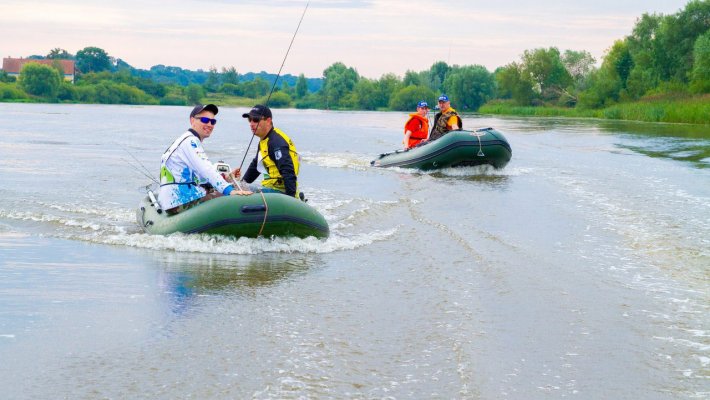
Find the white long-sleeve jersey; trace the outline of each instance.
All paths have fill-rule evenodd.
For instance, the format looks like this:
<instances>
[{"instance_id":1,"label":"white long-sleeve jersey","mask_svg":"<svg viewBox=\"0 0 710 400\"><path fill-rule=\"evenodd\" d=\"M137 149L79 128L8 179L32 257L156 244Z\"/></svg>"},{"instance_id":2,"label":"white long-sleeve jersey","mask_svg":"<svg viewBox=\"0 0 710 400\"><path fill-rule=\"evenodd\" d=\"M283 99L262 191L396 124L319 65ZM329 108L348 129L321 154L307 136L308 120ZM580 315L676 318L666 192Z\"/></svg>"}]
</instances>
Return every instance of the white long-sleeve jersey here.
<instances>
[{"instance_id":1,"label":"white long-sleeve jersey","mask_svg":"<svg viewBox=\"0 0 710 400\"><path fill-rule=\"evenodd\" d=\"M162 209L170 209L198 199L206 195L206 190L198 185L209 183L218 191L225 195L230 193L233 187L223 179L214 166L208 159L198 136L191 130L189 130L175 140L162 156L161 161L160 186L158 201Z\"/></svg>"}]
</instances>

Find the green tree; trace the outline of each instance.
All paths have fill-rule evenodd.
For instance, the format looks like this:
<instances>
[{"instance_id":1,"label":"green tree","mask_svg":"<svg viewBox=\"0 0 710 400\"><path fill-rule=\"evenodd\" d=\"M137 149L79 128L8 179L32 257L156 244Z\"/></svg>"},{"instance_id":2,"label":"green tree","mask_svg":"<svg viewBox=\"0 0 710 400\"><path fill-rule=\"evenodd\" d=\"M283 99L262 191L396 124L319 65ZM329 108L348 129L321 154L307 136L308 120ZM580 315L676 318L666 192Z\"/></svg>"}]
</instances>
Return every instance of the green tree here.
<instances>
[{"instance_id":1,"label":"green tree","mask_svg":"<svg viewBox=\"0 0 710 400\"><path fill-rule=\"evenodd\" d=\"M273 92L269 100L268 105L275 108L286 107L290 106L292 100L290 96L286 93L282 91ZM266 104L266 98L261 102Z\"/></svg>"},{"instance_id":2,"label":"green tree","mask_svg":"<svg viewBox=\"0 0 710 400\"><path fill-rule=\"evenodd\" d=\"M354 88L360 78L357 72L353 68L345 66L342 62L336 62L324 70L323 74L324 78L324 82L321 91L326 108L332 108L343 107L353 100L352 96L348 99L347 97L352 94Z\"/></svg>"},{"instance_id":3,"label":"green tree","mask_svg":"<svg viewBox=\"0 0 710 400\"><path fill-rule=\"evenodd\" d=\"M693 93L710 93L710 29L697 39L694 46L693 57L694 61L691 76L690 88Z\"/></svg>"},{"instance_id":4,"label":"green tree","mask_svg":"<svg viewBox=\"0 0 710 400\"><path fill-rule=\"evenodd\" d=\"M271 87L268 82L261 78L257 76L254 80L241 83L240 86L244 97L254 98L255 99L267 95Z\"/></svg>"},{"instance_id":5,"label":"green tree","mask_svg":"<svg viewBox=\"0 0 710 400\"><path fill-rule=\"evenodd\" d=\"M138 88L122 83L118 83L110 81L102 81L95 85L94 85L96 100L97 102L105 104L154 104L158 102L151 98Z\"/></svg>"},{"instance_id":6,"label":"green tree","mask_svg":"<svg viewBox=\"0 0 710 400\"><path fill-rule=\"evenodd\" d=\"M115 70L117 71L121 71L126 70L130 71L134 70L134 68L124 60L119 58L118 58L116 59L115 60Z\"/></svg>"},{"instance_id":7,"label":"green tree","mask_svg":"<svg viewBox=\"0 0 710 400\"><path fill-rule=\"evenodd\" d=\"M406 87L411 85L418 86L422 85L425 83L422 79L422 74L420 73L414 72L416 71L407 70L405 73L402 83L403 87Z\"/></svg>"},{"instance_id":8,"label":"green tree","mask_svg":"<svg viewBox=\"0 0 710 400\"><path fill-rule=\"evenodd\" d=\"M429 72L429 85L431 89L437 92L443 92L443 84L451 68L446 62L440 61L435 63L430 67Z\"/></svg>"},{"instance_id":9,"label":"green tree","mask_svg":"<svg viewBox=\"0 0 710 400\"><path fill-rule=\"evenodd\" d=\"M579 105L584 108L596 108L610 105L618 101L623 97L625 92L624 87L623 74L626 69L619 67L625 64L621 61L627 58L628 49L627 41L621 40L617 40L614 44L607 52L600 68L591 75L589 88L579 95ZM633 87L633 82L630 78L628 84L629 88ZM630 74L630 77L633 73L633 68Z\"/></svg>"},{"instance_id":10,"label":"green tree","mask_svg":"<svg viewBox=\"0 0 710 400\"><path fill-rule=\"evenodd\" d=\"M492 74L484 67L479 65L474 65L453 69L448 75L444 83L444 89L458 109L465 110L476 110L487 101L493 97L495 89L495 81Z\"/></svg>"},{"instance_id":11,"label":"green tree","mask_svg":"<svg viewBox=\"0 0 710 400\"><path fill-rule=\"evenodd\" d=\"M192 104L196 104L200 103L205 94L202 86L197 84L189 84L185 89L185 94L189 103Z\"/></svg>"},{"instance_id":12,"label":"green tree","mask_svg":"<svg viewBox=\"0 0 710 400\"><path fill-rule=\"evenodd\" d=\"M220 87L219 91L220 93L224 93L229 95L236 96L240 94L241 93L239 85L229 83L225 83Z\"/></svg>"},{"instance_id":13,"label":"green tree","mask_svg":"<svg viewBox=\"0 0 710 400\"><path fill-rule=\"evenodd\" d=\"M658 44L656 40L662 16L654 14L643 14L637 21L630 35L624 40L616 41L609 52L605 56L604 63L608 57L614 58L612 64L618 68L624 64L620 60L626 58L625 52L630 53L633 63L628 74L624 79L623 68L621 78L621 88L626 88L632 98L638 98L652 88L656 87L660 80L660 75L657 58Z\"/></svg>"},{"instance_id":14,"label":"green tree","mask_svg":"<svg viewBox=\"0 0 710 400\"><path fill-rule=\"evenodd\" d=\"M418 102L423 100L428 102L429 104L433 104L433 101L437 98L437 94L432 89L427 86L421 85L408 85L410 86L402 87L399 89L391 96L389 104L390 109L400 111L414 111Z\"/></svg>"},{"instance_id":15,"label":"green tree","mask_svg":"<svg viewBox=\"0 0 710 400\"><path fill-rule=\"evenodd\" d=\"M231 66L228 68L222 68L222 83L225 84L230 84L237 85L239 82L239 75L236 70L235 67Z\"/></svg>"},{"instance_id":16,"label":"green tree","mask_svg":"<svg viewBox=\"0 0 710 400\"><path fill-rule=\"evenodd\" d=\"M372 80L365 78L361 78L355 86L353 90L356 96L357 102L357 108L365 110L376 110L378 106L376 95L377 90L376 83Z\"/></svg>"},{"instance_id":17,"label":"green tree","mask_svg":"<svg viewBox=\"0 0 710 400\"><path fill-rule=\"evenodd\" d=\"M301 73L298 78L296 85L296 98L300 99L306 96L308 89L307 81L303 73Z\"/></svg>"},{"instance_id":18,"label":"green tree","mask_svg":"<svg viewBox=\"0 0 710 400\"><path fill-rule=\"evenodd\" d=\"M710 29L710 1L704 0L693 0L688 2L684 9L675 14L666 16L662 19L657 32L655 49L656 63L661 80L666 81L673 80L679 82L688 82L693 66L693 55L694 45L698 37L702 35Z\"/></svg>"},{"instance_id":19,"label":"green tree","mask_svg":"<svg viewBox=\"0 0 710 400\"><path fill-rule=\"evenodd\" d=\"M6 71L4 71L0 70L0 82L10 83L15 82L16 82L16 78L17 77L8 75Z\"/></svg>"},{"instance_id":20,"label":"green tree","mask_svg":"<svg viewBox=\"0 0 710 400\"><path fill-rule=\"evenodd\" d=\"M76 86L67 81L63 81L60 85L59 90L58 88L57 98L62 101L69 101L78 100L78 90Z\"/></svg>"},{"instance_id":21,"label":"green tree","mask_svg":"<svg viewBox=\"0 0 710 400\"><path fill-rule=\"evenodd\" d=\"M547 49L541 48L530 50L526 50L522 56L523 74L528 75L534 84L533 89L540 95L543 100L556 100L564 93L566 88L572 83L572 78L562 62L559 50L553 46Z\"/></svg>"},{"instance_id":22,"label":"green tree","mask_svg":"<svg viewBox=\"0 0 710 400\"><path fill-rule=\"evenodd\" d=\"M633 59L624 41L621 41L616 48L616 53L609 56L613 58L613 65L619 78L622 89L626 89L628 85L628 80L634 65Z\"/></svg>"},{"instance_id":23,"label":"green tree","mask_svg":"<svg viewBox=\"0 0 710 400\"><path fill-rule=\"evenodd\" d=\"M112 65L110 58L104 50L97 47L86 47L83 49L78 51L75 58L76 60L76 67L81 73L98 72L110 70Z\"/></svg>"},{"instance_id":24,"label":"green tree","mask_svg":"<svg viewBox=\"0 0 710 400\"><path fill-rule=\"evenodd\" d=\"M50 99L55 99L57 95L62 79L59 73L55 68L45 65L39 64L35 62L31 62L24 65L20 71L19 84L22 89L29 94L44 97Z\"/></svg>"},{"instance_id":25,"label":"green tree","mask_svg":"<svg viewBox=\"0 0 710 400\"><path fill-rule=\"evenodd\" d=\"M388 107L391 97L402 85L401 80L395 74L389 73L383 75L375 84L375 102L377 108L383 108Z\"/></svg>"},{"instance_id":26,"label":"green tree","mask_svg":"<svg viewBox=\"0 0 710 400\"><path fill-rule=\"evenodd\" d=\"M215 66L211 66L208 73L207 78L203 86L204 86L205 90L209 92L216 92L220 84L220 80L219 75Z\"/></svg>"},{"instance_id":27,"label":"green tree","mask_svg":"<svg viewBox=\"0 0 710 400\"><path fill-rule=\"evenodd\" d=\"M292 98L295 94L295 88L289 84L286 80L282 80L280 91L287 94Z\"/></svg>"},{"instance_id":28,"label":"green tree","mask_svg":"<svg viewBox=\"0 0 710 400\"><path fill-rule=\"evenodd\" d=\"M55 48L51 50L50 51L45 58L50 59L63 59L70 60L74 59L74 56L69 53L65 50L60 48Z\"/></svg>"},{"instance_id":29,"label":"green tree","mask_svg":"<svg viewBox=\"0 0 710 400\"><path fill-rule=\"evenodd\" d=\"M16 84L12 83L0 82L0 99L7 100L25 99L29 96L22 90L18 88Z\"/></svg>"},{"instance_id":30,"label":"green tree","mask_svg":"<svg viewBox=\"0 0 710 400\"><path fill-rule=\"evenodd\" d=\"M561 58L563 64L572 78L574 83L575 89L583 90L586 89L586 81L588 80L589 76L594 69L594 65L596 61L592 55L587 51L581 51L565 50L565 51Z\"/></svg>"},{"instance_id":31,"label":"green tree","mask_svg":"<svg viewBox=\"0 0 710 400\"><path fill-rule=\"evenodd\" d=\"M497 84L497 98L511 99L517 104L523 106L527 106L531 104L535 94L533 90L533 83L529 77L523 73L522 65L514 62L497 69L494 76Z\"/></svg>"}]
</instances>

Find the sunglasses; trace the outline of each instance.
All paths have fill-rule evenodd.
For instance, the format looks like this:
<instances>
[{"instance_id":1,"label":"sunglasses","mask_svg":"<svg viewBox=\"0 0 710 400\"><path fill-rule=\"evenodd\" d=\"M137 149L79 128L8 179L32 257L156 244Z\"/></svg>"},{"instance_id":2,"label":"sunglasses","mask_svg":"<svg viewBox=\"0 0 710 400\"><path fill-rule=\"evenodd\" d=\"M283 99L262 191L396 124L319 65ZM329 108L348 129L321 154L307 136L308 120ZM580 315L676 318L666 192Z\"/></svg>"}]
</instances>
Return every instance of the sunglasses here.
<instances>
[{"instance_id":1,"label":"sunglasses","mask_svg":"<svg viewBox=\"0 0 710 400\"><path fill-rule=\"evenodd\" d=\"M216 119L211 119L207 117L194 117L204 124L211 123L209 124L214 125L218 122L217 121Z\"/></svg>"},{"instance_id":2,"label":"sunglasses","mask_svg":"<svg viewBox=\"0 0 710 400\"><path fill-rule=\"evenodd\" d=\"M253 117L249 116L248 119L249 122L253 122L258 123L264 118L260 117Z\"/></svg>"}]
</instances>

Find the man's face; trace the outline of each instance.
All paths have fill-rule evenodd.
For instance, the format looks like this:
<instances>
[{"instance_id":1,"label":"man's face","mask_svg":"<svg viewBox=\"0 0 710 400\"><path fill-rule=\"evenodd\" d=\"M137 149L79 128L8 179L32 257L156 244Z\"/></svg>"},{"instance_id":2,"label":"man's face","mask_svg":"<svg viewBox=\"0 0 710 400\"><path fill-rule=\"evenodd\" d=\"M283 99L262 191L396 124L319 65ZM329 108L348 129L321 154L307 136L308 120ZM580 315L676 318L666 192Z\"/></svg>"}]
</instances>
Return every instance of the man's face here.
<instances>
[{"instance_id":1,"label":"man's face","mask_svg":"<svg viewBox=\"0 0 710 400\"><path fill-rule=\"evenodd\" d=\"M251 131L256 136L262 139L268 134L271 129L272 125L272 119L259 116L249 116L248 119Z\"/></svg>"},{"instance_id":2,"label":"man's face","mask_svg":"<svg viewBox=\"0 0 710 400\"><path fill-rule=\"evenodd\" d=\"M429 110L428 107L417 107L417 111L420 116L426 116Z\"/></svg>"},{"instance_id":3,"label":"man's face","mask_svg":"<svg viewBox=\"0 0 710 400\"><path fill-rule=\"evenodd\" d=\"M211 111L205 110L191 118L190 119L192 129L196 131L200 137L201 140L203 140L210 136L213 130L216 123L215 115Z\"/></svg>"},{"instance_id":4,"label":"man's face","mask_svg":"<svg viewBox=\"0 0 710 400\"><path fill-rule=\"evenodd\" d=\"M450 102L449 101L445 101L441 100L439 101L438 102L439 108L443 111L447 110L450 106Z\"/></svg>"}]
</instances>

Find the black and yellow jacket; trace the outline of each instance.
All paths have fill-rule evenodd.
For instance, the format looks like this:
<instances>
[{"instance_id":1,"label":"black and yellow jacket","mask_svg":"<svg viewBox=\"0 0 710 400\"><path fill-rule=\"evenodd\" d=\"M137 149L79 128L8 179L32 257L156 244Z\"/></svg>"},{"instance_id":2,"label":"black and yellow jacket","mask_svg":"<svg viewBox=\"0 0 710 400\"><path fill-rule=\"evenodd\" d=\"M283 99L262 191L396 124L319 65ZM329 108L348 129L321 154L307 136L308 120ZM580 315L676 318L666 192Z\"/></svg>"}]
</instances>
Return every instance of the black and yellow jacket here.
<instances>
[{"instance_id":1,"label":"black and yellow jacket","mask_svg":"<svg viewBox=\"0 0 710 400\"><path fill-rule=\"evenodd\" d=\"M299 169L299 158L295 146L291 140L284 132L277 128L273 128L259 143L257 155L250 164L243 178L246 182L251 183L263 172L264 176L261 186L278 190L290 196L296 197L298 192L297 181L297 177Z\"/></svg>"}]
</instances>

